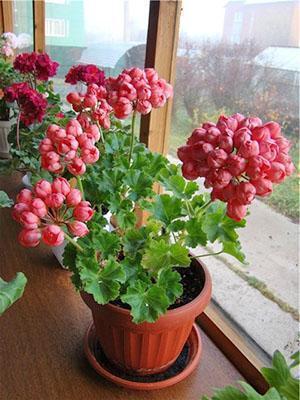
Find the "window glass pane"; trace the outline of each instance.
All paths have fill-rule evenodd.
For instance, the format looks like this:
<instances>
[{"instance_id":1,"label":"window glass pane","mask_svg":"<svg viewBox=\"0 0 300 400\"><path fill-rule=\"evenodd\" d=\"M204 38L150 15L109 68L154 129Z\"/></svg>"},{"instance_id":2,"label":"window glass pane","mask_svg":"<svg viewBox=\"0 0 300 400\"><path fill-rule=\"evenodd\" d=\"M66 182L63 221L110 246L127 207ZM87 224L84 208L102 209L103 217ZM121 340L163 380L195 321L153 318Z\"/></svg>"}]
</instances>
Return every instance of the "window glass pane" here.
<instances>
[{"instance_id":1,"label":"window glass pane","mask_svg":"<svg viewBox=\"0 0 300 400\"><path fill-rule=\"evenodd\" d=\"M103 69L107 75L117 75L122 69L132 66L144 67L149 8L149 0L57 0L46 0L46 19L45 23L46 35L46 48L53 59L57 60L60 64L56 83L61 93L65 94L68 89L63 83L65 74L73 64L94 64Z\"/></svg>"},{"instance_id":2,"label":"window glass pane","mask_svg":"<svg viewBox=\"0 0 300 400\"><path fill-rule=\"evenodd\" d=\"M13 24L14 28L13 30L16 35L22 35L18 37L22 39L22 48L17 50L17 53L24 52L29 52L33 51L33 43L34 39L33 30L33 7L32 0L13 0Z\"/></svg>"},{"instance_id":3,"label":"window glass pane","mask_svg":"<svg viewBox=\"0 0 300 400\"><path fill-rule=\"evenodd\" d=\"M176 81L169 153L171 159L177 162L176 149L185 143L193 129L208 121L216 122L220 114L230 115L238 112L248 116L259 116L263 121L276 120L282 125L284 134L293 142L291 154L298 169L299 133L299 75L300 67L299 26L297 16L299 12L299 3L295 1L248 0L244 1L212 0L208 1L184 0L177 57ZM267 198L255 200L251 207L246 228L240 230L241 243L250 265L243 266L233 258L222 254L218 257L206 257L205 261L212 273L214 286L213 293L214 300L229 318L235 322L240 332L244 332L269 356L277 349L290 356L299 346L298 327L298 226L299 195L298 190L299 168L295 173L283 183L275 187L273 194ZM199 179L203 189L203 180Z\"/></svg>"}]
</instances>

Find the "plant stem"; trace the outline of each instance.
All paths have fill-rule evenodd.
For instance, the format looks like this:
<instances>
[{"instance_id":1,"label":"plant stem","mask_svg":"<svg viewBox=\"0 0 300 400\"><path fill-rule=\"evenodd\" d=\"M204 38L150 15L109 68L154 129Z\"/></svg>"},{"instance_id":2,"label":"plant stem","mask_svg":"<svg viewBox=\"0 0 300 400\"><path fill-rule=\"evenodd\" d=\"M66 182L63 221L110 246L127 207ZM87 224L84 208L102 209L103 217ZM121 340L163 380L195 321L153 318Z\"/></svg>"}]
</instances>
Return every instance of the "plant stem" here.
<instances>
[{"instance_id":1,"label":"plant stem","mask_svg":"<svg viewBox=\"0 0 300 400\"><path fill-rule=\"evenodd\" d=\"M203 257L212 256L218 255L222 253L223 253L223 249L218 252L212 253L211 253L200 255L190 257L190 259L195 259Z\"/></svg>"},{"instance_id":2,"label":"plant stem","mask_svg":"<svg viewBox=\"0 0 300 400\"><path fill-rule=\"evenodd\" d=\"M82 195L82 199L85 200L84 192L82 182L80 176L77 176L77 182L80 192L81 190Z\"/></svg>"},{"instance_id":3,"label":"plant stem","mask_svg":"<svg viewBox=\"0 0 300 400\"><path fill-rule=\"evenodd\" d=\"M101 140L104 145L105 143L103 132L101 127L98 121L97 120L97 125L99 129L100 135Z\"/></svg>"},{"instance_id":4,"label":"plant stem","mask_svg":"<svg viewBox=\"0 0 300 400\"><path fill-rule=\"evenodd\" d=\"M130 147L128 160L130 165L132 155L134 139L135 120L136 118L136 111L134 111L132 115L132 121L131 130Z\"/></svg>"},{"instance_id":5,"label":"plant stem","mask_svg":"<svg viewBox=\"0 0 300 400\"><path fill-rule=\"evenodd\" d=\"M83 248L72 238L66 233L64 232L65 239L74 245L79 251L83 252Z\"/></svg>"},{"instance_id":6,"label":"plant stem","mask_svg":"<svg viewBox=\"0 0 300 400\"><path fill-rule=\"evenodd\" d=\"M190 203L187 201L185 203L186 205L189 216L189 217L193 217L194 215L194 211L191 207Z\"/></svg>"}]
</instances>

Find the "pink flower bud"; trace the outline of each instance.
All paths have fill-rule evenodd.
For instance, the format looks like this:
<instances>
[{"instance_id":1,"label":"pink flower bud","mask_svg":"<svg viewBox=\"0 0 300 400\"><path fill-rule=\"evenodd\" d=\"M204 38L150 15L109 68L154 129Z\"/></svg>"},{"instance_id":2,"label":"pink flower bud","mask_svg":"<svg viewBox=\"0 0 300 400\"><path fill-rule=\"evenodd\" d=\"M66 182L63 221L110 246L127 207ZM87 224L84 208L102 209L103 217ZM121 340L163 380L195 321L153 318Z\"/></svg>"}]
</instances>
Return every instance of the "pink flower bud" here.
<instances>
[{"instance_id":1,"label":"pink flower bud","mask_svg":"<svg viewBox=\"0 0 300 400\"><path fill-rule=\"evenodd\" d=\"M246 141L250 140L251 138L251 132L248 128L244 127L245 128L241 128L237 131L234 134L233 140L234 144L235 147L238 148Z\"/></svg>"},{"instance_id":2,"label":"pink flower bud","mask_svg":"<svg viewBox=\"0 0 300 400\"><path fill-rule=\"evenodd\" d=\"M35 198L32 202L31 207L31 211L40 218L42 218L47 215L48 210L47 209L46 205L43 200L39 198Z\"/></svg>"},{"instance_id":3,"label":"pink flower bud","mask_svg":"<svg viewBox=\"0 0 300 400\"><path fill-rule=\"evenodd\" d=\"M71 190L67 196L66 199L66 204L70 207L74 207L78 205L81 201L82 200L82 196L80 190L76 189L71 189Z\"/></svg>"},{"instance_id":4,"label":"pink flower bud","mask_svg":"<svg viewBox=\"0 0 300 400\"><path fill-rule=\"evenodd\" d=\"M73 214L74 218L80 221L85 222L89 221L93 216L94 214L94 210L90 207L90 203L86 201L82 201L76 206L73 212Z\"/></svg>"},{"instance_id":5,"label":"pink flower bud","mask_svg":"<svg viewBox=\"0 0 300 400\"><path fill-rule=\"evenodd\" d=\"M39 227L40 221L39 217L33 213L29 211L25 211L21 214L20 219L20 223L27 229L35 229Z\"/></svg>"},{"instance_id":6,"label":"pink flower bud","mask_svg":"<svg viewBox=\"0 0 300 400\"><path fill-rule=\"evenodd\" d=\"M43 199L44 199L53 192L52 191L51 183L45 180L46 179L41 179L43 180L38 181L35 186L34 189L35 195Z\"/></svg>"},{"instance_id":7,"label":"pink flower bud","mask_svg":"<svg viewBox=\"0 0 300 400\"><path fill-rule=\"evenodd\" d=\"M65 178L59 177L55 179L54 180L52 184L52 192L55 193L60 193L66 196L70 193L71 188L69 183Z\"/></svg>"},{"instance_id":8,"label":"pink flower bud","mask_svg":"<svg viewBox=\"0 0 300 400\"><path fill-rule=\"evenodd\" d=\"M272 139L275 139L281 136L281 128L279 124L275 122L271 121L267 123L264 126L268 128Z\"/></svg>"},{"instance_id":9,"label":"pink flower bud","mask_svg":"<svg viewBox=\"0 0 300 400\"><path fill-rule=\"evenodd\" d=\"M253 200L255 196L256 192L256 190L254 186L251 183L247 182L242 182L236 186L236 196L238 201L242 204L250 204Z\"/></svg>"},{"instance_id":10,"label":"pink flower bud","mask_svg":"<svg viewBox=\"0 0 300 400\"><path fill-rule=\"evenodd\" d=\"M77 237L81 237L86 236L89 232L88 228L87 228L86 224L80 221L75 220L74 222L68 223L68 229L71 234Z\"/></svg>"},{"instance_id":11,"label":"pink flower bud","mask_svg":"<svg viewBox=\"0 0 300 400\"><path fill-rule=\"evenodd\" d=\"M226 163L226 167L230 173L234 176L238 176L242 174L245 171L247 164L246 160L238 155L234 154L230 154L227 159Z\"/></svg>"},{"instance_id":12,"label":"pink flower bud","mask_svg":"<svg viewBox=\"0 0 300 400\"><path fill-rule=\"evenodd\" d=\"M146 100L140 100L137 102L136 109L137 111L143 115L145 115L151 112L152 106L150 101Z\"/></svg>"},{"instance_id":13,"label":"pink flower bud","mask_svg":"<svg viewBox=\"0 0 300 400\"><path fill-rule=\"evenodd\" d=\"M269 179L259 178L255 180L251 180L252 185L254 185L256 189L256 194L260 196L265 197L271 194L273 189L272 184L272 183Z\"/></svg>"},{"instance_id":14,"label":"pink flower bud","mask_svg":"<svg viewBox=\"0 0 300 400\"><path fill-rule=\"evenodd\" d=\"M13 219L19 222L20 222L20 218L22 213L25 211L29 211L30 209L30 208L29 204L23 203L18 203L16 204L15 204L12 211L12 215Z\"/></svg>"},{"instance_id":15,"label":"pink flower bud","mask_svg":"<svg viewBox=\"0 0 300 400\"><path fill-rule=\"evenodd\" d=\"M208 121L202 124L202 128L206 130L210 129L212 127L216 127L216 124L210 121Z\"/></svg>"},{"instance_id":16,"label":"pink flower bud","mask_svg":"<svg viewBox=\"0 0 300 400\"><path fill-rule=\"evenodd\" d=\"M39 151L41 155L43 155L49 152L54 150L54 147L52 143L52 140L47 137L40 142L39 147Z\"/></svg>"},{"instance_id":17,"label":"pink flower bud","mask_svg":"<svg viewBox=\"0 0 300 400\"><path fill-rule=\"evenodd\" d=\"M132 105L129 99L125 97L120 97L114 105L114 111L116 118L121 119L126 119L131 113L133 109Z\"/></svg>"},{"instance_id":18,"label":"pink flower bud","mask_svg":"<svg viewBox=\"0 0 300 400\"><path fill-rule=\"evenodd\" d=\"M229 117L222 115L219 118L216 126L222 133L226 131L226 129L229 129L234 132L237 129L238 125L238 121L233 117Z\"/></svg>"},{"instance_id":19,"label":"pink flower bud","mask_svg":"<svg viewBox=\"0 0 300 400\"><path fill-rule=\"evenodd\" d=\"M262 125L264 126L255 127L252 131L252 140L255 140L259 142L269 140L270 138L270 131L266 125Z\"/></svg>"},{"instance_id":20,"label":"pink flower bud","mask_svg":"<svg viewBox=\"0 0 300 400\"><path fill-rule=\"evenodd\" d=\"M291 142L287 139L284 137L280 136L275 139L274 140L278 147L280 152L287 154L291 146Z\"/></svg>"},{"instance_id":21,"label":"pink flower bud","mask_svg":"<svg viewBox=\"0 0 300 400\"><path fill-rule=\"evenodd\" d=\"M87 164L92 164L96 162L99 158L99 151L97 147L93 146L92 148L83 148L81 152L81 157L83 161Z\"/></svg>"},{"instance_id":22,"label":"pink flower bud","mask_svg":"<svg viewBox=\"0 0 300 400\"><path fill-rule=\"evenodd\" d=\"M151 103L153 108L159 108L164 106L167 100L165 94L162 92L157 91L155 92L154 93L153 88L151 88L152 90L152 94L150 100Z\"/></svg>"},{"instance_id":23,"label":"pink flower bud","mask_svg":"<svg viewBox=\"0 0 300 400\"><path fill-rule=\"evenodd\" d=\"M84 174L86 170L86 166L82 159L78 157L76 157L68 164L67 168L70 173L76 176Z\"/></svg>"},{"instance_id":24,"label":"pink flower bud","mask_svg":"<svg viewBox=\"0 0 300 400\"><path fill-rule=\"evenodd\" d=\"M97 104L97 98L96 96L91 94L87 94L84 98L83 102L83 106L86 108L94 108Z\"/></svg>"},{"instance_id":25,"label":"pink flower bud","mask_svg":"<svg viewBox=\"0 0 300 400\"><path fill-rule=\"evenodd\" d=\"M151 83L157 82L158 80L158 75L154 68L145 68L145 73L147 80Z\"/></svg>"},{"instance_id":26,"label":"pink flower bud","mask_svg":"<svg viewBox=\"0 0 300 400\"><path fill-rule=\"evenodd\" d=\"M251 130L256 127L262 125L262 122L260 118L256 117L248 117L250 118L245 118L240 124L242 127L246 127L250 129Z\"/></svg>"},{"instance_id":27,"label":"pink flower bud","mask_svg":"<svg viewBox=\"0 0 300 400\"><path fill-rule=\"evenodd\" d=\"M16 200L18 204L19 203L24 203L30 205L33 197L32 194L32 192L28 189L22 189L17 196Z\"/></svg>"},{"instance_id":28,"label":"pink flower bud","mask_svg":"<svg viewBox=\"0 0 300 400\"><path fill-rule=\"evenodd\" d=\"M225 163L228 156L228 155L224 150L220 149L214 149L216 150L212 150L208 155L207 159L207 163L210 168L218 168L222 167Z\"/></svg>"},{"instance_id":29,"label":"pink flower bud","mask_svg":"<svg viewBox=\"0 0 300 400\"><path fill-rule=\"evenodd\" d=\"M58 173L62 172L63 168L62 164L60 162L60 155L53 151L50 151L41 157L41 167L53 173Z\"/></svg>"},{"instance_id":30,"label":"pink flower bud","mask_svg":"<svg viewBox=\"0 0 300 400\"><path fill-rule=\"evenodd\" d=\"M58 246L62 244L64 240L64 234L60 227L56 225L48 225L43 229L42 234L42 238L45 244L49 245L50 246Z\"/></svg>"},{"instance_id":31,"label":"pink flower bud","mask_svg":"<svg viewBox=\"0 0 300 400\"><path fill-rule=\"evenodd\" d=\"M81 103L81 95L80 97L79 93L75 92L73 92L69 93L66 97L66 99L70 104L75 105L80 105Z\"/></svg>"},{"instance_id":32,"label":"pink flower bud","mask_svg":"<svg viewBox=\"0 0 300 400\"><path fill-rule=\"evenodd\" d=\"M35 247L39 244L41 236L41 234L39 230L37 229L31 229L33 230L27 229L23 229L19 234L19 235L18 239L21 245L25 247Z\"/></svg>"},{"instance_id":33,"label":"pink flower bud","mask_svg":"<svg viewBox=\"0 0 300 400\"><path fill-rule=\"evenodd\" d=\"M238 200L233 200L227 203L227 215L234 220L239 221L240 221L246 216L247 212L247 206L242 204L240 204Z\"/></svg>"},{"instance_id":34,"label":"pink flower bud","mask_svg":"<svg viewBox=\"0 0 300 400\"><path fill-rule=\"evenodd\" d=\"M72 135L68 135L68 136L59 141L57 145L57 150L59 154L64 155L70 152L71 151L76 151L78 147L78 142L74 136Z\"/></svg>"},{"instance_id":35,"label":"pink flower bud","mask_svg":"<svg viewBox=\"0 0 300 400\"><path fill-rule=\"evenodd\" d=\"M83 133L82 128L80 124L77 119L73 119L69 121L66 126L66 133L69 135L74 135L72 136L77 137L79 136Z\"/></svg>"},{"instance_id":36,"label":"pink flower bud","mask_svg":"<svg viewBox=\"0 0 300 400\"><path fill-rule=\"evenodd\" d=\"M124 97L131 101L135 100L137 98L137 94L136 90L133 85L127 82L126 82L122 84L121 85L119 89L119 95L120 97Z\"/></svg>"},{"instance_id":37,"label":"pink flower bud","mask_svg":"<svg viewBox=\"0 0 300 400\"><path fill-rule=\"evenodd\" d=\"M245 140L241 145L238 152L239 155L245 158L247 158L255 156L259 154L260 148L258 142L254 140Z\"/></svg>"},{"instance_id":38,"label":"pink flower bud","mask_svg":"<svg viewBox=\"0 0 300 400\"><path fill-rule=\"evenodd\" d=\"M227 186L222 189L223 195L224 200L223 201L227 202L232 200L236 198L237 194L236 192L237 186L231 182L227 185Z\"/></svg>"},{"instance_id":39,"label":"pink flower bud","mask_svg":"<svg viewBox=\"0 0 300 400\"><path fill-rule=\"evenodd\" d=\"M93 124L94 125L91 125L87 128L86 128L85 132L88 138L92 140L93 140L94 143L100 140L100 132L98 126Z\"/></svg>"},{"instance_id":40,"label":"pink flower bud","mask_svg":"<svg viewBox=\"0 0 300 400\"><path fill-rule=\"evenodd\" d=\"M198 178L199 177L198 170L197 165L198 167L198 163L194 161L188 161L182 165L182 175L188 180L194 180Z\"/></svg>"},{"instance_id":41,"label":"pink flower bud","mask_svg":"<svg viewBox=\"0 0 300 400\"><path fill-rule=\"evenodd\" d=\"M189 138L187 142L188 145L191 145L196 143L200 141L201 141L205 142L205 137L207 133L208 132L204 129L202 128L198 128L193 131L191 136Z\"/></svg>"},{"instance_id":42,"label":"pink flower bud","mask_svg":"<svg viewBox=\"0 0 300 400\"><path fill-rule=\"evenodd\" d=\"M180 160L185 163L191 160L191 146L187 145L186 145L179 147L177 150L177 155Z\"/></svg>"},{"instance_id":43,"label":"pink flower bud","mask_svg":"<svg viewBox=\"0 0 300 400\"><path fill-rule=\"evenodd\" d=\"M49 138L52 141L55 134L60 128L59 126L55 124L50 124L52 125L49 125L46 131L46 135L48 139Z\"/></svg>"},{"instance_id":44,"label":"pink flower bud","mask_svg":"<svg viewBox=\"0 0 300 400\"><path fill-rule=\"evenodd\" d=\"M207 143L199 142L191 146L190 157L195 161L200 161L206 159L210 153L211 152L213 151L213 146L209 143Z\"/></svg>"},{"instance_id":45,"label":"pink flower bud","mask_svg":"<svg viewBox=\"0 0 300 400\"><path fill-rule=\"evenodd\" d=\"M217 189L222 189L227 186L230 182L232 178L232 176L229 171L228 171L224 169L220 169L218 170L211 170L208 174L206 179L205 182L206 187L208 187L212 186Z\"/></svg>"},{"instance_id":46,"label":"pink flower bud","mask_svg":"<svg viewBox=\"0 0 300 400\"><path fill-rule=\"evenodd\" d=\"M285 167L282 163L276 162L272 162L271 165L270 169L267 172L266 177L275 183L279 183L283 182L286 176L286 171Z\"/></svg>"},{"instance_id":47,"label":"pink flower bud","mask_svg":"<svg viewBox=\"0 0 300 400\"><path fill-rule=\"evenodd\" d=\"M65 196L61 193L52 193L45 198L45 202L48 207L53 208L60 208L64 202L65 198Z\"/></svg>"},{"instance_id":48,"label":"pink flower bud","mask_svg":"<svg viewBox=\"0 0 300 400\"><path fill-rule=\"evenodd\" d=\"M217 145L219 137L221 134L218 128L214 127L210 127L207 132L206 136L205 137L205 141L213 145Z\"/></svg>"},{"instance_id":49,"label":"pink flower bud","mask_svg":"<svg viewBox=\"0 0 300 400\"><path fill-rule=\"evenodd\" d=\"M288 176L292 175L295 171L295 167L293 163L291 162L289 163L284 164L286 173L287 177Z\"/></svg>"},{"instance_id":50,"label":"pink flower bud","mask_svg":"<svg viewBox=\"0 0 300 400\"><path fill-rule=\"evenodd\" d=\"M231 153L233 149L233 141L232 137L226 135L222 135L219 137L218 144L220 149L222 149L227 153Z\"/></svg>"},{"instance_id":51,"label":"pink flower bud","mask_svg":"<svg viewBox=\"0 0 300 400\"><path fill-rule=\"evenodd\" d=\"M59 128L59 129L55 131L52 135L52 139L51 137L52 142L56 144L57 143L63 139L67 136L65 129L61 128Z\"/></svg>"},{"instance_id":52,"label":"pink flower bud","mask_svg":"<svg viewBox=\"0 0 300 400\"><path fill-rule=\"evenodd\" d=\"M77 119L83 129L87 129L90 126L89 117L86 113L80 113L77 117Z\"/></svg>"},{"instance_id":53,"label":"pink flower bud","mask_svg":"<svg viewBox=\"0 0 300 400\"><path fill-rule=\"evenodd\" d=\"M137 85L135 87L137 91L137 96L138 100L149 100L151 96L151 89L149 85L144 81L145 82L141 82L139 81Z\"/></svg>"},{"instance_id":54,"label":"pink flower bud","mask_svg":"<svg viewBox=\"0 0 300 400\"><path fill-rule=\"evenodd\" d=\"M272 139L270 139L268 140L262 141L259 143L260 155L264 157L266 159L270 161L274 161L277 156L279 152L279 147L276 142Z\"/></svg>"}]
</instances>

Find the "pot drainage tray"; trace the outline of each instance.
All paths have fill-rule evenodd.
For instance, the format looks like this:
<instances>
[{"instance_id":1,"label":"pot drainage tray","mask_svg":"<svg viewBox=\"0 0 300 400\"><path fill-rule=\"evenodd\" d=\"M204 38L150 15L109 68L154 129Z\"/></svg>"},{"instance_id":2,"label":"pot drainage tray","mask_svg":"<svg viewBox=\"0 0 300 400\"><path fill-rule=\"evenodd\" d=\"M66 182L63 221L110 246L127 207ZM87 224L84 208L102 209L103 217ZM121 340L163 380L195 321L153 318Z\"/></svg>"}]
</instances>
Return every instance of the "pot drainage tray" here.
<instances>
[{"instance_id":1,"label":"pot drainage tray","mask_svg":"<svg viewBox=\"0 0 300 400\"><path fill-rule=\"evenodd\" d=\"M149 390L165 388L175 384L184 379L194 371L198 364L201 354L202 347L199 329L194 322L192 330L186 343L177 359L171 367L165 371L157 374L143 376L128 374L115 366L107 359L96 337L95 328L92 323L86 333L84 340L84 348L87 359L97 373L108 380L113 382L118 385L129 389L142 390Z\"/></svg>"}]
</instances>

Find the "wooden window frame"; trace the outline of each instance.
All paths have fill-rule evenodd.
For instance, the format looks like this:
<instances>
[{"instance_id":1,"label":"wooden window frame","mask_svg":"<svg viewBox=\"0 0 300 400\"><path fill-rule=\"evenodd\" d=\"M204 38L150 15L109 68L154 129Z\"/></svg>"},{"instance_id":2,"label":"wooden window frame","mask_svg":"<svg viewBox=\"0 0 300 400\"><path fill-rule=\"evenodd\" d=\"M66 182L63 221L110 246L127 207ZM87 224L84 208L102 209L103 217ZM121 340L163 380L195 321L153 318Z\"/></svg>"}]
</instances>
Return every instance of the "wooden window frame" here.
<instances>
[{"instance_id":1,"label":"wooden window frame","mask_svg":"<svg viewBox=\"0 0 300 400\"><path fill-rule=\"evenodd\" d=\"M179 25L182 6L182 1L176 0L150 0L149 18L147 38L145 66L155 68L161 77L162 76L174 86L175 80L176 56L179 32ZM226 319L220 310L218 310L212 303L198 319L198 323L205 332L235 366L250 384L261 393L265 393L268 386L260 372L261 367L265 364L247 342ZM166 106L141 118L140 139L152 150L163 154L167 154L170 134L170 126L172 107L172 100L169 100ZM34 38L34 50L40 52L45 51L45 0L33 0ZM0 0L0 32L13 31L13 1Z\"/></svg>"}]
</instances>

